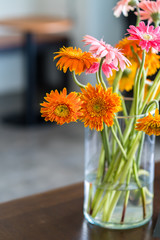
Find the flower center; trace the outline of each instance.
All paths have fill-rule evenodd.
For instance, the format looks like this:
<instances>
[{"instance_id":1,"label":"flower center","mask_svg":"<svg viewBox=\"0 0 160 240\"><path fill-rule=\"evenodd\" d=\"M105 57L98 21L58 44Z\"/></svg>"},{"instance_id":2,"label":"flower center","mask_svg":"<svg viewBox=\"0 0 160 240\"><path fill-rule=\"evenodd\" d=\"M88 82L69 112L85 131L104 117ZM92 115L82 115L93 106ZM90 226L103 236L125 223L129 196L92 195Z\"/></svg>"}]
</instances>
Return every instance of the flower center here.
<instances>
[{"instance_id":1,"label":"flower center","mask_svg":"<svg viewBox=\"0 0 160 240\"><path fill-rule=\"evenodd\" d=\"M94 111L99 112L100 112L102 107L101 104L95 104L93 107Z\"/></svg>"},{"instance_id":2,"label":"flower center","mask_svg":"<svg viewBox=\"0 0 160 240\"><path fill-rule=\"evenodd\" d=\"M143 35L143 39L146 40L152 40L153 39L152 35L145 33Z\"/></svg>"},{"instance_id":3,"label":"flower center","mask_svg":"<svg viewBox=\"0 0 160 240\"><path fill-rule=\"evenodd\" d=\"M59 117L67 117L69 115L69 111L68 107L64 104L60 105L58 105L54 111L55 115L57 115Z\"/></svg>"},{"instance_id":4,"label":"flower center","mask_svg":"<svg viewBox=\"0 0 160 240\"><path fill-rule=\"evenodd\" d=\"M91 99L88 103L87 107L88 111L91 115L92 116L100 116L104 115L105 105L103 100L99 98L97 99L98 98L95 98Z\"/></svg>"}]
</instances>

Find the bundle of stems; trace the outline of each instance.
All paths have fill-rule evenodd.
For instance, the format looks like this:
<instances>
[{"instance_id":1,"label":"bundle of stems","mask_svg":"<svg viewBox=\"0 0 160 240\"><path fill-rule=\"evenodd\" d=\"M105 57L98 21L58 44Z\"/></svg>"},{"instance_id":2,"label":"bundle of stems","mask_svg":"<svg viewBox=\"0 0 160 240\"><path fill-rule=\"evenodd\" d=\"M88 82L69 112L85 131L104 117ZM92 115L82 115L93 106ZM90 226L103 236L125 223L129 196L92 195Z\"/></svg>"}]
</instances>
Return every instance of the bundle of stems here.
<instances>
[{"instance_id":1,"label":"bundle of stems","mask_svg":"<svg viewBox=\"0 0 160 240\"><path fill-rule=\"evenodd\" d=\"M133 93L133 99L131 102L130 110L128 112L125 99L118 90L118 85L122 75L121 69L117 74L113 84L113 92L117 92L121 95L123 118L125 122L125 126L123 130L121 129L119 121L122 117L117 115L114 120L114 124L112 127L108 127L104 124L104 129L100 132L102 141L102 145L97 172L97 178L96 182L97 186L96 192L93 194L92 184L90 184L90 190L88 202L88 212L94 219L100 211L102 214L102 220L105 222L109 222L112 216L114 210L125 188L125 194L123 208L121 218L121 223L124 224L125 215L130 193L129 186L131 179L137 185L137 189L139 189L142 206L143 216L144 220L146 217L146 188L141 185L138 172L140 171L142 150L145 136L144 132L140 132L136 131L135 126L136 121L140 116L144 116L156 107L158 108L158 101L160 97L160 93L155 97L155 91L159 88L160 70L158 73L147 95L144 100L144 86L147 74L144 69L145 55L145 49L143 52L143 56L136 74ZM102 84L105 89L108 89L103 79L101 67L102 67L103 59L102 57L97 77L97 82ZM123 187L123 191L119 190Z\"/></svg>"}]
</instances>

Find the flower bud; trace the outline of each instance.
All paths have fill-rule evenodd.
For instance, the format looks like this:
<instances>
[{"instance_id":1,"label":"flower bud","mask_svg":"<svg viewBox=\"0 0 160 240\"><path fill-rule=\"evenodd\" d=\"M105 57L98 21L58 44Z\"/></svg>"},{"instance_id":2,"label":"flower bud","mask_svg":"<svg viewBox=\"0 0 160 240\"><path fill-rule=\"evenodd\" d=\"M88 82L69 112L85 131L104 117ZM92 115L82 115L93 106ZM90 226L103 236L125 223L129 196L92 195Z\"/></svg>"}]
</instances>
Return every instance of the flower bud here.
<instances>
[{"instance_id":1,"label":"flower bud","mask_svg":"<svg viewBox=\"0 0 160 240\"><path fill-rule=\"evenodd\" d=\"M137 6L139 2L138 0L132 0L127 4L133 7Z\"/></svg>"},{"instance_id":2,"label":"flower bud","mask_svg":"<svg viewBox=\"0 0 160 240\"><path fill-rule=\"evenodd\" d=\"M158 12L156 13L152 13L151 16L154 22L155 23L160 21L160 13Z\"/></svg>"}]
</instances>

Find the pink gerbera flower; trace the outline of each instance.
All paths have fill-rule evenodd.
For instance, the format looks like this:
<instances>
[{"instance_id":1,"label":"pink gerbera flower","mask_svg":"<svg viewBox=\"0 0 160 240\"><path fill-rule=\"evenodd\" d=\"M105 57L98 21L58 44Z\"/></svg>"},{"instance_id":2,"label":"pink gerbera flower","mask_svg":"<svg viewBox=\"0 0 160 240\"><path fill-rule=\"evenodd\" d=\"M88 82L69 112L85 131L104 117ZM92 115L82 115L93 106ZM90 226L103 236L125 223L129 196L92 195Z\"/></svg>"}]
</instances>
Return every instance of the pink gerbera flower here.
<instances>
[{"instance_id":1,"label":"pink gerbera flower","mask_svg":"<svg viewBox=\"0 0 160 240\"><path fill-rule=\"evenodd\" d=\"M122 71L126 68L126 64L129 65L130 63L128 59L122 54L118 48L113 48L110 44L106 44L102 38L100 41L93 37L88 35L86 35L83 40L85 43L85 45L89 45L90 43L91 47L90 46L89 50L93 55L94 57L99 58L105 58L104 63L104 64L112 66L114 69L118 67L118 64L122 70Z\"/></svg>"},{"instance_id":2,"label":"pink gerbera flower","mask_svg":"<svg viewBox=\"0 0 160 240\"><path fill-rule=\"evenodd\" d=\"M113 69L117 71L119 69L112 64L113 63L108 64L104 61L102 65L102 70L103 72L106 76L108 78L113 75L112 71ZM94 73L96 73L98 71L99 67L99 63L98 62L94 62L96 63L93 63L91 67L88 69L86 71L87 74Z\"/></svg>"},{"instance_id":3,"label":"pink gerbera flower","mask_svg":"<svg viewBox=\"0 0 160 240\"><path fill-rule=\"evenodd\" d=\"M128 39L133 40L140 40L139 46L140 45L142 49L144 49L148 52L150 48L153 48L159 51L160 51L160 28L159 26L155 28L153 27L155 26L149 26L149 24L146 26L144 22L142 21L138 24L140 25L136 27L132 25L131 24L130 29L126 30L130 33L130 37L128 37Z\"/></svg>"},{"instance_id":4,"label":"pink gerbera flower","mask_svg":"<svg viewBox=\"0 0 160 240\"><path fill-rule=\"evenodd\" d=\"M119 17L121 14L122 12L124 16L128 16L128 12L131 11L135 10L134 9L134 8L135 7L128 4L132 1L130 0L120 0L113 9L114 11L114 16Z\"/></svg>"},{"instance_id":5,"label":"pink gerbera flower","mask_svg":"<svg viewBox=\"0 0 160 240\"><path fill-rule=\"evenodd\" d=\"M154 22L158 20L160 20L160 0L154 1L147 0L143 0L142 2L138 4L138 7L142 9L141 11L140 9L140 19L143 20L147 20L150 22L148 23Z\"/></svg>"}]
</instances>

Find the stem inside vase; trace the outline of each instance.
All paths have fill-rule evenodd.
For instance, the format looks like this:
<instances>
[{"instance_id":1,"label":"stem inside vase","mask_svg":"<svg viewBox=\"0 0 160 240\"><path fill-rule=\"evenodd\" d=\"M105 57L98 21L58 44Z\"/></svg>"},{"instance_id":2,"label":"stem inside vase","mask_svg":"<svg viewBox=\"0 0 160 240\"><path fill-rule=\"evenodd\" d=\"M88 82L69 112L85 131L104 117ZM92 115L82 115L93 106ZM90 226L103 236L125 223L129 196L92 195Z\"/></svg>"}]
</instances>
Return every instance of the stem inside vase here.
<instances>
[{"instance_id":1,"label":"stem inside vase","mask_svg":"<svg viewBox=\"0 0 160 240\"><path fill-rule=\"evenodd\" d=\"M105 227L116 229L124 229L139 226L149 221L152 215L154 167L154 136L148 136L141 132L137 132L134 127L135 117L137 120L137 116L121 116L116 118L114 128L105 126L102 132L92 131L86 128L85 146L85 150L87 153L85 156L86 160L85 169L85 190L84 213L85 216L89 222ZM131 105L128 110L132 109Z\"/></svg>"}]
</instances>

